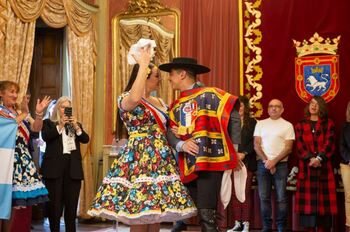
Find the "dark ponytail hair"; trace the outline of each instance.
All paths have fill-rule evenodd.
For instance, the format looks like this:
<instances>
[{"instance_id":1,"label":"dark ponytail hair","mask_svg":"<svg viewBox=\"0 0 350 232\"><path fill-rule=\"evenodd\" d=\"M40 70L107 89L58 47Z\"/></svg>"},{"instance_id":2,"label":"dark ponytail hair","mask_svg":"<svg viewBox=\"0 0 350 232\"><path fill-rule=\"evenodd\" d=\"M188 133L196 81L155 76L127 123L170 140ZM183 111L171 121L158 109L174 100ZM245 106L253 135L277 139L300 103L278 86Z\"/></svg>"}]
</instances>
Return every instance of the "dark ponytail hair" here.
<instances>
[{"instance_id":1,"label":"dark ponytail hair","mask_svg":"<svg viewBox=\"0 0 350 232\"><path fill-rule=\"evenodd\" d=\"M129 91L132 87L132 86L134 83L136 79L139 69L139 64L135 64L133 67L129 80L125 89L124 88L124 92ZM151 62L148 66L148 69L151 71L148 71L147 75L147 79L149 78L152 72L153 67L155 67L156 66L152 63Z\"/></svg>"},{"instance_id":2,"label":"dark ponytail hair","mask_svg":"<svg viewBox=\"0 0 350 232\"><path fill-rule=\"evenodd\" d=\"M243 120L243 125L247 127L251 126L249 125L250 119L250 106L248 97L243 95L240 95L238 99L239 99L240 103L242 103L244 105Z\"/></svg>"},{"instance_id":3,"label":"dark ponytail hair","mask_svg":"<svg viewBox=\"0 0 350 232\"><path fill-rule=\"evenodd\" d=\"M120 115L117 115L116 121L115 136L116 139L122 139L126 134L127 136L127 131L125 127L124 126L123 122L120 117ZM126 87L125 86L124 92L130 91L130 90L136 79L139 69L139 64L135 64L131 72L129 80ZM151 63L148 66L147 80L149 78L152 73L152 70L155 66L155 64Z\"/></svg>"}]
</instances>

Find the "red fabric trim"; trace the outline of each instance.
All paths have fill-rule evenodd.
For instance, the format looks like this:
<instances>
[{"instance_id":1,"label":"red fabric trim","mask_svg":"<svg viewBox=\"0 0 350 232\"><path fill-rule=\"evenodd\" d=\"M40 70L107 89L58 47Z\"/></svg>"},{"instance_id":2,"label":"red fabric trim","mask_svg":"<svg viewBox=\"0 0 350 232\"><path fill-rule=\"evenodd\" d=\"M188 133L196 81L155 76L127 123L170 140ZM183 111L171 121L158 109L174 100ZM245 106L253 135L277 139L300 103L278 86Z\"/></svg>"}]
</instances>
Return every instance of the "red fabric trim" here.
<instances>
[{"instance_id":1,"label":"red fabric trim","mask_svg":"<svg viewBox=\"0 0 350 232\"><path fill-rule=\"evenodd\" d=\"M22 124L19 124L18 128L21 134L22 134L28 144L30 136L29 135L27 132L28 131L24 129Z\"/></svg>"},{"instance_id":2,"label":"red fabric trim","mask_svg":"<svg viewBox=\"0 0 350 232\"><path fill-rule=\"evenodd\" d=\"M201 162L196 162L196 166L195 170L198 171L206 171L204 170L211 171L223 171L235 168L236 167L236 163L231 160L229 161L217 163Z\"/></svg>"},{"instance_id":3,"label":"red fabric trim","mask_svg":"<svg viewBox=\"0 0 350 232\"><path fill-rule=\"evenodd\" d=\"M231 96L231 97L226 104L222 116L221 114L222 124L222 130L224 134L226 142L229 143L227 147L228 147L229 153L231 155L231 159L233 163L233 167L231 168L235 168L238 164L238 161L237 154L234 148L229 135L228 130L227 131L230 115L235 103L238 98L234 96Z\"/></svg>"},{"instance_id":4,"label":"red fabric trim","mask_svg":"<svg viewBox=\"0 0 350 232\"><path fill-rule=\"evenodd\" d=\"M177 100L181 98L189 96L194 94L204 89L205 88L196 88L187 90L181 92L179 98Z\"/></svg>"},{"instance_id":5,"label":"red fabric trim","mask_svg":"<svg viewBox=\"0 0 350 232\"><path fill-rule=\"evenodd\" d=\"M196 173L194 172L187 176L184 175L184 171L185 163L184 153L183 152L179 152L178 159L178 164L180 171L180 177L182 182L184 183L188 183L196 179L197 177Z\"/></svg>"},{"instance_id":6,"label":"red fabric trim","mask_svg":"<svg viewBox=\"0 0 350 232\"><path fill-rule=\"evenodd\" d=\"M163 132L164 134L166 131L166 129L164 125L156 112L152 107L148 105L148 103L143 100L142 99L140 103L145 106L148 110L150 110L156 121L159 126Z\"/></svg>"}]
</instances>

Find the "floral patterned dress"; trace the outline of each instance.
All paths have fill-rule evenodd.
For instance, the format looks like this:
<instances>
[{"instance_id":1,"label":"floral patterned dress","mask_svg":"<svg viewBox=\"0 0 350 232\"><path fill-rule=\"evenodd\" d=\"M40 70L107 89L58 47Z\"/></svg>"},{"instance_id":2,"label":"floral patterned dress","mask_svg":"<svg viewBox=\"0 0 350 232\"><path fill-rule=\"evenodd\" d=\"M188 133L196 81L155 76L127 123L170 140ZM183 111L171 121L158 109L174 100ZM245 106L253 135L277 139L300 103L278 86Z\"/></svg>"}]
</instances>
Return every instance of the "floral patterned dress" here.
<instances>
[{"instance_id":1,"label":"floral patterned dress","mask_svg":"<svg viewBox=\"0 0 350 232\"><path fill-rule=\"evenodd\" d=\"M28 147L29 142L30 130L30 125L27 118L18 124L18 131L17 129L14 157L13 187L12 188L12 206L30 206L49 201L48 200L48 192L40 177L39 173L38 173ZM3 106L0 116L15 119L16 115L13 114Z\"/></svg>"},{"instance_id":2,"label":"floral patterned dress","mask_svg":"<svg viewBox=\"0 0 350 232\"><path fill-rule=\"evenodd\" d=\"M88 213L93 216L97 216L119 221L129 225L136 224L149 224L167 221L171 222L191 217L196 214L196 209L186 187L181 183L173 153L167 142L165 135L165 124L167 121L167 115L143 99L140 104L132 111L129 112L123 111L120 106L120 115L128 130L129 138L127 145L124 146L119 153L119 157L113 163L107 175L104 179L93 202L92 206ZM118 102L119 106L122 100L128 93L124 93L119 97Z\"/></svg>"},{"instance_id":3,"label":"floral patterned dress","mask_svg":"<svg viewBox=\"0 0 350 232\"><path fill-rule=\"evenodd\" d=\"M14 156L14 165L13 188L13 194L12 206L30 206L49 201L48 192L45 186L42 181L41 177L38 173L31 155L28 148L29 138L29 125L28 121L23 121L18 130L16 137L16 144ZM24 130L28 130L28 133L24 132Z\"/></svg>"}]
</instances>

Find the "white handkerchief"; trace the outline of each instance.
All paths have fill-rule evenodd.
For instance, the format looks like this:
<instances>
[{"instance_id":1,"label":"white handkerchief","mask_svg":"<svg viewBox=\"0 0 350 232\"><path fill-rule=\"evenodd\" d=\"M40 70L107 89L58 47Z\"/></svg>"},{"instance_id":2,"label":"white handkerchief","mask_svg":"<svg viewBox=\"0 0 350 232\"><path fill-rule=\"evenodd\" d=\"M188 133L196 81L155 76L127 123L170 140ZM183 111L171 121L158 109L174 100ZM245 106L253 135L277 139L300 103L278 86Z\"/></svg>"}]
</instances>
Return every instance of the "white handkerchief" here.
<instances>
[{"instance_id":1,"label":"white handkerchief","mask_svg":"<svg viewBox=\"0 0 350 232\"><path fill-rule=\"evenodd\" d=\"M152 46L151 47L151 57L153 57L155 53L154 49L156 46L156 44L154 40L146 39L142 38L135 44L134 44L131 46L127 56L128 62L128 64L133 65L137 63L135 59L134 59L132 55L139 56L139 49L148 45Z\"/></svg>"},{"instance_id":2,"label":"white handkerchief","mask_svg":"<svg viewBox=\"0 0 350 232\"><path fill-rule=\"evenodd\" d=\"M236 198L242 203L245 201L245 191L246 187L247 171L246 166L243 164L240 170L234 172L234 186Z\"/></svg>"},{"instance_id":3,"label":"white handkerchief","mask_svg":"<svg viewBox=\"0 0 350 232\"><path fill-rule=\"evenodd\" d=\"M229 203L231 198L232 186L232 182L231 178L232 170L225 170L223 174L221 186L220 193L220 199L225 209Z\"/></svg>"}]
</instances>

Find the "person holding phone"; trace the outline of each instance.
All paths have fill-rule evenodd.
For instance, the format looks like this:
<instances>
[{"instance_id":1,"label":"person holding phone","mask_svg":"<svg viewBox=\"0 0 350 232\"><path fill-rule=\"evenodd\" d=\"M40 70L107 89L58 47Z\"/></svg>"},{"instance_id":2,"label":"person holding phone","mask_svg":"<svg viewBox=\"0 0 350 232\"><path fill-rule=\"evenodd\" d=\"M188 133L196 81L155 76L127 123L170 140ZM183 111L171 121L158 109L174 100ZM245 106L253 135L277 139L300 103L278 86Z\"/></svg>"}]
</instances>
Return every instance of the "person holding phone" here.
<instances>
[{"instance_id":1,"label":"person holding phone","mask_svg":"<svg viewBox=\"0 0 350 232\"><path fill-rule=\"evenodd\" d=\"M67 118L72 117L72 107L66 107L65 106L64 111L65 116L69 117Z\"/></svg>"},{"instance_id":2,"label":"person holding phone","mask_svg":"<svg viewBox=\"0 0 350 232\"><path fill-rule=\"evenodd\" d=\"M46 143L46 147L41 168L41 172L43 176L45 183L49 193L48 214L50 226L50 230L55 232L60 230L60 219L64 210L65 231L72 232L76 232L76 227L75 222L79 196L81 185L81 180L83 180L82 158L80 150L80 143L89 143L89 136L83 129L81 123L77 122L76 118L72 115L71 100L64 96L59 98L50 118L43 121L42 138Z\"/></svg>"}]
</instances>

